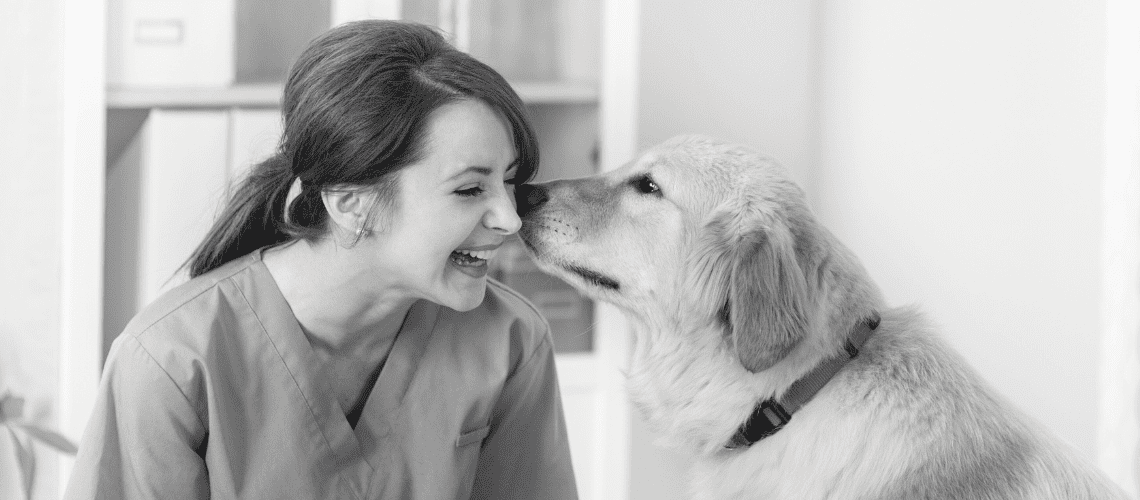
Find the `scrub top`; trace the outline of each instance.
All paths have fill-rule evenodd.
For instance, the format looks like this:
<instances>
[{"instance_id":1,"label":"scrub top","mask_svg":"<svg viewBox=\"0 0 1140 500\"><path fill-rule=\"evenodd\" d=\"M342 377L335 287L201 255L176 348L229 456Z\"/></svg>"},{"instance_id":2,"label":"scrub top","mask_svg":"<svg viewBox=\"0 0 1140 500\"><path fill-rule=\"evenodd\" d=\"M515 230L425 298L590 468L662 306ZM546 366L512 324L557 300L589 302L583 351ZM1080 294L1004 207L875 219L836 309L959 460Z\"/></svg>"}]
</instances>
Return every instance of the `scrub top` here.
<instances>
[{"instance_id":1,"label":"scrub top","mask_svg":"<svg viewBox=\"0 0 1140 500\"><path fill-rule=\"evenodd\" d=\"M205 498L338 499L556 499L577 498L548 324L527 301L498 282L489 279L485 301L473 311L459 312L422 300L412 306L354 428L348 422L326 377L314 372L315 354L257 251L176 288L139 314L114 342L105 365L95 408L85 431L66 494L67 499Z\"/></svg>"}]
</instances>

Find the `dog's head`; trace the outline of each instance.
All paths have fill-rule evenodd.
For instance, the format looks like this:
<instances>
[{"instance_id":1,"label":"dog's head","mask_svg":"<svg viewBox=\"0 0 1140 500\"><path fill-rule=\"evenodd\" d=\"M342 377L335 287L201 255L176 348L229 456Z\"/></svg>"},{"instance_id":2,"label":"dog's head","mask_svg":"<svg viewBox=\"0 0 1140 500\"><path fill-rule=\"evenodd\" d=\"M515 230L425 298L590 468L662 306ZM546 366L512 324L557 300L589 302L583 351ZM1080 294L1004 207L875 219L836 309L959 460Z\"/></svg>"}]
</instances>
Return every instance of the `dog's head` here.
<instances>
[{"instance_id":1,"label":"dog's head","mask_svg":"<svg viewBox=\"0 0 1140 500\"><path fill-rule=\"evenodd\" d=\"M775 162L747 148L699 136L683 136L656 146L623 168L602 175L522 187L517 194L524 225L519 233L543 269L562 277L589 296L615 304L651 328L684 331L701 324L722 324L723 338L749 372L763 371L780 361L815 330L844 332L877 304L878 296L857 261L816 222L801 191ZM829 339L815 338L817 345L832 344Z\"/></svg>"}]
</instances>

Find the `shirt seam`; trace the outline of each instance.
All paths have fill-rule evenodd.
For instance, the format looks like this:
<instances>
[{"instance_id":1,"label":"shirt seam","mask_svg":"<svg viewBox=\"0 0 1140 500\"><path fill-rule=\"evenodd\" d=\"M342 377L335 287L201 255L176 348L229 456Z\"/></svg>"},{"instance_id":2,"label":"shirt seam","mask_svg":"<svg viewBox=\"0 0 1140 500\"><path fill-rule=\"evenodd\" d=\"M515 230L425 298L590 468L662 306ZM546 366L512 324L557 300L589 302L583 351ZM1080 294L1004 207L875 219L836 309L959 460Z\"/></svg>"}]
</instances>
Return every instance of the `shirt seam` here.
<instances>
[{"instance_id":1,"label":"shirt seam","mask_svg":"<svg viewBox=\"0 0 1140 500\"><path fill-rule=\"evenodd\" d=\"M148 323L144 326L140 326L137 332L129 334L132 337L140 337L151 330L156 325L169 316L179 311L189 303L206 293L218 287L224 281L232 280L233 276L241 272L249 269L248 265L238 268L229 274L219 278L212 284L204 288L198 292L171 306L170 310Z\"/></svg>"},{"instance_id":2,"label":"shirt seam","mask_svg":"<svg viewBox=\"0 0 1140 500\"><path fill-rule=\"evenodd\" d=\"M545 328L540 340L530 353L526 354L517 367L510 374L507 378L513 378L513 376L531 361L545 345L552 343L552 332L549 324L545 317L541 314L533 304L518 292L495 280L488 279L488 284L493 284L499 290L518 299L530 309L538 320L540 325Z\"/></svg>"},{"instance_id":3,"label":"shirt seam","mask_svg":"<svg viewBox=\"0 0 1140 500\"><path fill-rule=\"evenodd\" d=\"M540 322L544 323L548 332L551 330L546 319L537 308L534 304L529 301L525 296L502 283L493 279L488 279L488 284L494 285L496 289L501 291L517 299L525 305L534 315Z\"/></svg>"},{"instance_id":4,"label":"shirt seam","mask_svg":"<svg viewBox=\"0 0 1140 500\"><path fill-rule=\"evenodd\" d=\"M301 390L300 383L290 367L289 366L272 336L268 334L268 331L257 312L241 288L234 283L236 290L250 309L263 334L268 340L273 347L275 352L285 367L291 378L305 402L311 416L318 423L317 428L330 452L336 453L322 425L320 425L320 419L313 409L313 404L310 400L305 391ZM232 276L225 280L233 281Z\"/></svg>"},{"instance_id":5,"label":"shirt seam","mask_svg":"<svg viewBox=\"0 0 1140 500\"><path fill-rule=\"evenodd\" d=\"M182 387L149 350L139 339L132 337L127 338L133 340L146 355L159 369L167 378L177 390L189 407L191 408L203 431L208 432L208 424L207 426L208 416L204 419L195 405L186 394L185 390Z\"/></svg>"},{"instance_id":6,"label":"shirt seam","mask_svg":"<svg viewBox=\"0 0 1140 500\"><path fill-rule=\"evenodd\" d=\"M524 366L528 366L539 354L538 352L546 350L543 348L550 344L551 340L549 335L544 335L543 338L526 358L520 362L519 366L512 375L512 377L520 371Z\"/></svg>"}]
</instances>

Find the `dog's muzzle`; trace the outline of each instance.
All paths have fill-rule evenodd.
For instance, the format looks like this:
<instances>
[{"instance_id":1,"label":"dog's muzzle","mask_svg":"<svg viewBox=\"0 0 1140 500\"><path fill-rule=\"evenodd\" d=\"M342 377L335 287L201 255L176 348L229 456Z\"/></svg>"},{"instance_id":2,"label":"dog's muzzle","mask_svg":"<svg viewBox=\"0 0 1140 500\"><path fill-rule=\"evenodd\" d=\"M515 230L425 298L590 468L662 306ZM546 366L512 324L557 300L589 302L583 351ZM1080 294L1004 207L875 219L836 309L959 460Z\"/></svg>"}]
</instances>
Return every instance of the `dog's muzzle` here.
<instances>
[{"instance_id":1,"label":"dog's muzzle","mask_svg":"<svg viewBox=\"0 0 1140 500\"><path fill-rule=\"evenodd\" d=\"M521 184L515 188L515 200L519 217L526 217L530 212L546 203L549 199L546 189L542 186L527 184Z\"/></svg>"}]
</instances>

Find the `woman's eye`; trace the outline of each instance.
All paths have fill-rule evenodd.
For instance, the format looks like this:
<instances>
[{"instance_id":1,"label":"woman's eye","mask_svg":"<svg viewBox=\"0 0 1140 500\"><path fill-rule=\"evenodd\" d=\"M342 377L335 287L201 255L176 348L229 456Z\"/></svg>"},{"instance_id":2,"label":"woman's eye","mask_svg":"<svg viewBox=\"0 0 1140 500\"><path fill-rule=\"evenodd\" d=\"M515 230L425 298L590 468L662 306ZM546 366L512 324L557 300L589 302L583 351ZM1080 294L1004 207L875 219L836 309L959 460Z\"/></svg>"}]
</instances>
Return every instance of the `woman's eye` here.
<instances>
[{"instance_id":1,"label":"woman's eye","mask_svg":"<svg viewBox=\"0 0 1140 500\"><path fill-rule=\"evenodd\" d=\"M638 178L635 185L639 192L646 194L659 194L660 190L657 184L648 175Z\"/></svg>"},{"instance_id":2,"label":"woman's eye","mask_svg":"<svg viewBox=\"0 0 1140 500\"><path fill-rule=\"evenodd\" d=\"M473 187L456 190L455 193L461 196L470 197L478 196L483 193L483 188L479 186L473 186Z\"/></svg>"}]
</instances>

